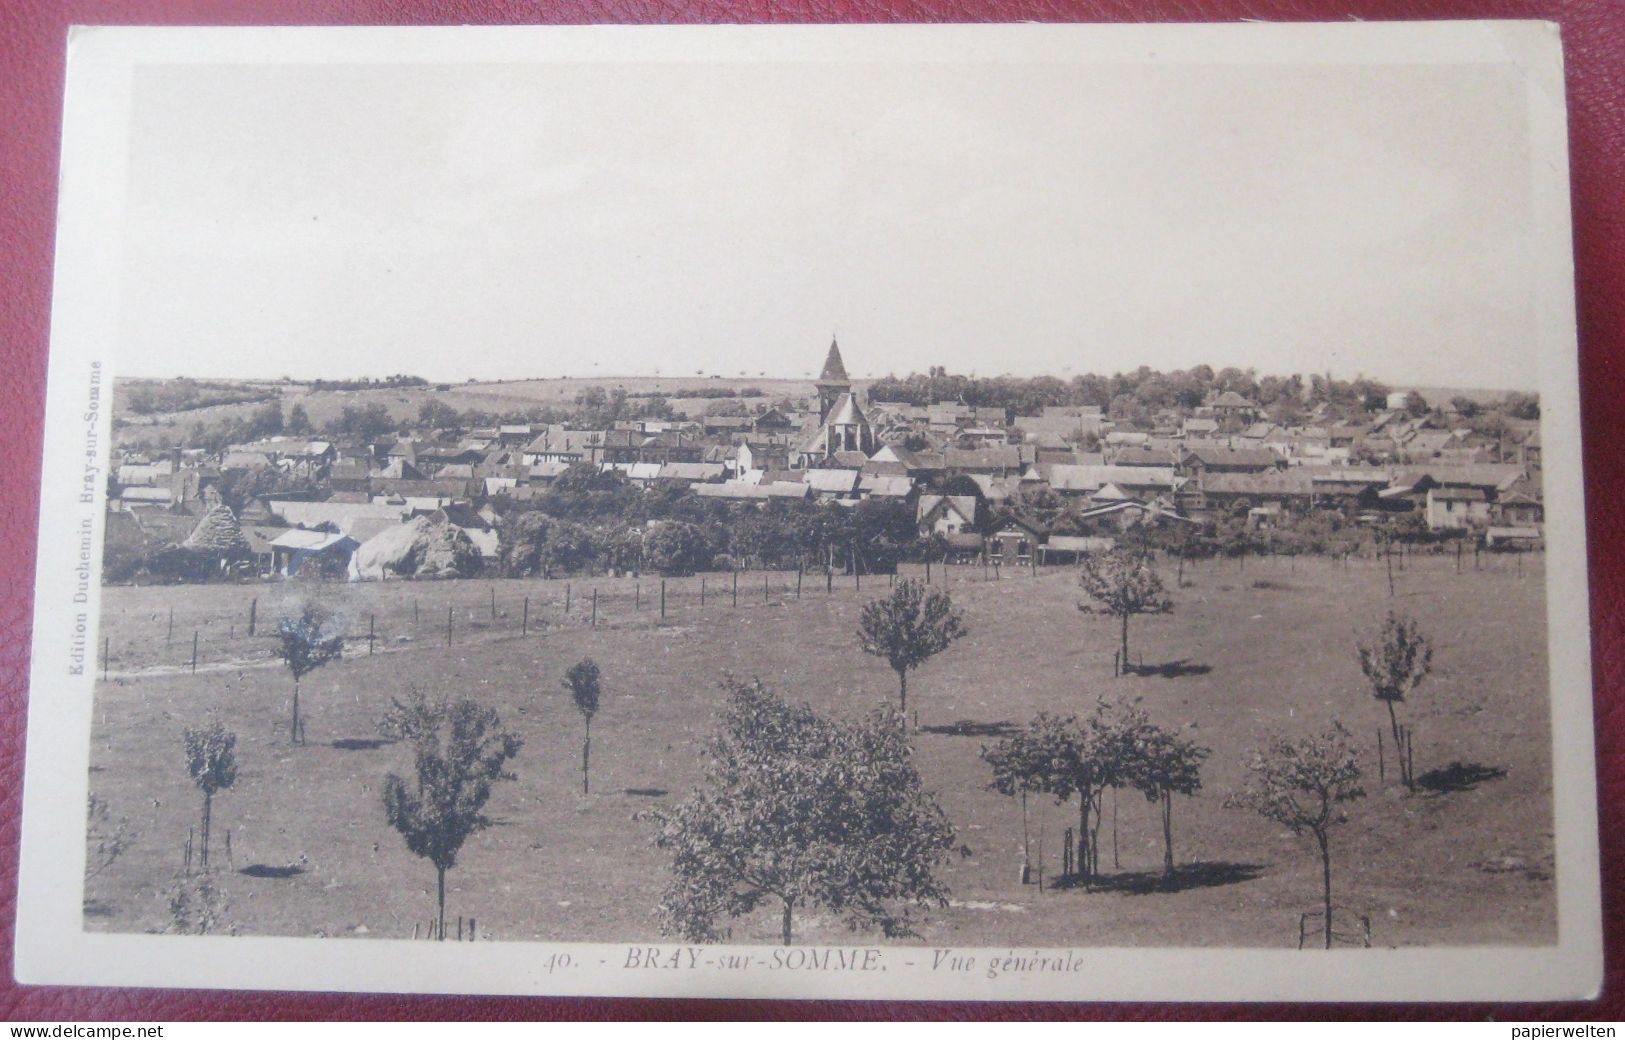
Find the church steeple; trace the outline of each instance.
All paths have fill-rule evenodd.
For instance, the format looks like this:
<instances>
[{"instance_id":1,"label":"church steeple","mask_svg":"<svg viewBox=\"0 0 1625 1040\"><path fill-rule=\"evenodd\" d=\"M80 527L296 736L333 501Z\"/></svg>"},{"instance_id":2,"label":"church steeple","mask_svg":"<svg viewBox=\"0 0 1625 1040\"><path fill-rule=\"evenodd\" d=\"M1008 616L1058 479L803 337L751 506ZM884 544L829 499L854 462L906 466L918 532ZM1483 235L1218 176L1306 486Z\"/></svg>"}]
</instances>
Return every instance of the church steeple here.
<instances>
[{"instance_id":1,"label":"church steeple","mask_svg":"<svg viewBox=\"0 0 1625 1040\"><path fill-rule=\"evenodd\" d=\"M851 391L851 384L842 360L837 341L833 338L820 375L815 384L818 394L820 405L819 419L821 424L828 419L831 409L840 398Z\"/></svg>"}]
</instances>

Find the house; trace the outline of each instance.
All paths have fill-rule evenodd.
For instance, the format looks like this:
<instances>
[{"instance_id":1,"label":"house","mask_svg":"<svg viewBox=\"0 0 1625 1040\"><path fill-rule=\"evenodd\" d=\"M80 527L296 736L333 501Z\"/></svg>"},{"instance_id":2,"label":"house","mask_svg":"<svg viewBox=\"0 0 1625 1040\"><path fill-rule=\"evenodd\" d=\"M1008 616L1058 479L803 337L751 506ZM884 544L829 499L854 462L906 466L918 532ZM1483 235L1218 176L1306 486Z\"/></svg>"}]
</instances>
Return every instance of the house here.
<instances>
[{"instance_id":1,"label":"house","mask_svg":"<svg viewBox=\"0 0 1625 1040\"><path fill-rule=\"evenodd\" d=\"M1144 497L1152 494L1173 492L1180 483L1172 466L1164 467L1101 465L1070 465L1056 464L1035 466L1036 471L1056 492L1065 496L1089 497L1096 494L1107 485L1115 485L1127 495Z\"/></svg>"},{"instance_id":2,"label":"house","mask_svg":"<svg viewBox=\"0 0 1625 1040\"><path fill-rule=\"evenodd\" d=\"M1491 518L1489 501L1484 492L1477 487L1433 487L1425 492L1425 519L1430 530L1449 530L1488 526Z\"/></svg>"},{"instance_id":3,"label":"house","mask_svg":"<svg viewBox=\"0 0 1625 1040\"><path fill-rule=\"evenodd\" d=\"M142 509L160 509L169 507L174 503L171 488L164 487L132 486L120 488L115 496L109 500L109 509L116 511L132 511Z\"/></svg>"},{"instance_id":4,"label":"house","mask_svg":"<svg viewBox=\"0 0 1625 1040\"><path fill-rule=\"evenodd\" d=\"M990 559L995 563L1010 565L1024 565L1029 563L1037 556L1040 545L1047 538L1047 529L1035 520L1019 515L1012 515L991 534L987 542Z\"/></svg>"},{"instance_id":5,"label":"house","mask_svg":"<svg viewBox=\"0 0 1625 1040\"><path fill-rule=\"evenodd\" d=\"M1205 474L1202 479L1186 489L1185 506L1190 512L1214 515L1243 514L1255 508L1287 509L1299 513L1309 512L1314 499L1315 491L1313 478L1297 468L1275 472L1217 472Z\"/></svg>"},{"instance_id":6,"label":"house","mask_svg":"<svg viewBox=\"0 0 1625 1040\"><path fill-rule=\"evenodd\" d=\"M859 495L864 498L905 499L914 492L914 484L907 476L895 475L862 474L859 479L858 490Z\"/></svg>"},{"instance_id":7,"label":"house","mask_svg":"<svg viewBox=\"0 0 1625 1040\"><path fill-rule=\"evenodd\" d=\"M1234 391L1224 391L1215 397L1208 405L1214 418L1222 423L1228 420L1243 422L1251 422L1259 417L1260 411L1258 405Z\"/></svg>"},{"instance_id":8,"label":"house","mask_svg":"<svg viewBox=\"0 0 1625 1040\"><path fill-rule=\"evenodd\" d=\"M360 543L355 538L343 533L318 530L291 529L285 531L270 542L272 553L272 571L286 577L316 573L331 576L341 576L348 572L350 560Z\"/></svg>"},{"instance_id":9,"label":"house","mask_svg":"<svg viewBox=\"0 0 1625 1040\"><path fill-rule=\"evenodd\" d=\"M962 448L948 447L944 452L944 463L947 472L1002 477L1019 476L1023 468L1022 455L1017 445L1005 445L996 447Z\"/></svg>"},{"instance_id":10,"label":"house","mask_svg":"<svg viewBox=\"0 0 1625 1040\"><path fill-rule=\"evenodd\" d=\"M947 496L936 494L921 494L917 504L916 521L921 537L936 535L949 536L974 531L978 500L973 496Z\"/></svg>"},{"instance_id":11,"label":"house","mask_svg":"<svg viewBox=\"0 0 1625 1040\"><path fill-rule=\"evenodd\" d=\"M706 415L701 420L703 433L712 436L723 436L747 432L753 429L755 424L751 417L742 415Z\"/></svg>"},{"instance_id":12,"label":"house","mask_svg":"<svg viewBox=\"0 0 1625 1040\"><path fill-rule=\"evenodd\" d=\"M854 469L809 469L804 472L804 483L811 489L813 496L819 499L848 499L856 497L860 473Z\"/></svg>"},{"instance_id":13,"label":"house","mask_svg":"<svg viewBox=\"0 0 1625 1040\"><path fill-rule=\"evenodd\" d=\"M533 466L546 462L576 463L585 459L602 434L598 431L567 429L561 425L548 427L522 447L520 454L525 464Z\"/></svg>"},{"instance_id":14,"label":"house","mask_svg":"<svg viewBox=\"0 0 1625 1040\"><path fill-rule=\"evenodd\" d=\"M1108 456L1112 465L1123 467L1133 466L1140 467L1173 468L1178 462L1178 453L1172 450L1154 447L1148 444L1123 446Z\"/></svg>"},{"instance_id":15,"label":"house","mask_svg":"<svg viewBox=\"0 0 1625 1040\"><path fill-rule=\"evenodd\" d=\"M754 429L761 432L783 434L793 429L795 425L790 417L777 408L769 408L754 418Z\"/></svg>"},{"instance_id":16,"label":"house","mask_svg":"<svg viewBox=\"0 0 1625 1040\"><path fill-rule=\"evenodd\" d=\"M888 444L880 447L870 458L870 464L895 463L904 474L917 481L927 481L946 474L946 458L941 453L925 451L912 451L900 445Z\"/></svg>"},{"instance_id":17,"label":"house","mask_svg":"<svg viewBox=\"0 0 1625 1040\"><path fill-rule=\"evenodd\" d=\"M659 466L658 479L694 483L720 482L725 477L725 467L719 463L693 462L673 462Z\"/></svg>"},{"instance_id":18,"label":"house","mask_svg":"<svg viewBox=\"0 0 1625 1040\"><path fill-rule=\"evenodd\" d=\"M1199 479L1207 473L1260 473L1279 468L1283 462L1281 456L1268 448L1232 448L1214 445L1203 445L1190 449L1181 460L1181 468L1189 475Z\"/></svg>"}]
</instances>

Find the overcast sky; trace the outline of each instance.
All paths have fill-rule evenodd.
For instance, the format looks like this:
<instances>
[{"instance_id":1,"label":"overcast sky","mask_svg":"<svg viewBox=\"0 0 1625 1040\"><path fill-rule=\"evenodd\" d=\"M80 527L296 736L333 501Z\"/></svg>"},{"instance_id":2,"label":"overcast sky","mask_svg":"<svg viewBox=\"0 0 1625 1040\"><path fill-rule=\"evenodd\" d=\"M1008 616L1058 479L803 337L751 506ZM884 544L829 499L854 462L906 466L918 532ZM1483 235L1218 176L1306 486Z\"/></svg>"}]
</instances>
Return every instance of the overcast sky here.
<instances>
[{"instance_id":1,"label":"overcast sky","mask_svg":"<svg viewBox=\"0 0 1625 1040\"><path fill-rule=\"evenodd\" d=\"M687 63L632 65L142 67L134 86L120 374L306 378L411 373L439 379L650 373L797 376L816 371L833 332L855 377L924 370L1057 375L1204 364L1490 388L1533 387L1529 175L1520 81L1510 66L1202 67Z\"/></svg>"}]
</instances>

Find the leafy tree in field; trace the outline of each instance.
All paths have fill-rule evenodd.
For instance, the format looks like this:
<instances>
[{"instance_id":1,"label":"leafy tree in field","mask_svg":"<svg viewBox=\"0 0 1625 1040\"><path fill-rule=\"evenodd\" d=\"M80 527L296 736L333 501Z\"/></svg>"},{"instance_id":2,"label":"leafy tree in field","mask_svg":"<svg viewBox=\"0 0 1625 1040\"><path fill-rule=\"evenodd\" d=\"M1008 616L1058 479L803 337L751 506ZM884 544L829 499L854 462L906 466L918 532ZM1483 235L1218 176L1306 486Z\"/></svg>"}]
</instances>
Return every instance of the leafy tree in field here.
<instances>
[{"instance_id":1,"label":"leafy tree in field","mask_svg":"<svg viewBox=\"0 0 1625 1040\"><path fill-rule=\"evenodd\" d=\"M1395 705L1402 702L1431 673L1432 645L1422 633L1417 621L1391 611L1374 638L1356 643L1361 668L1372 689L1373 696L1385 704L1389 715L1394 745L1398 751L1402 774L1408 786L1411 782L1403 750Z\"/></svg>"},{"instance_id":2,"label":"leafy tree in field","mask_svg":"<svg viewBox=\"0 0 1625 1040\"><path fill-rule=\"evenodd\" d=\"M1164 877L1171 880L1175 874L1172 825L1173 795L1192 796L1201 789L1201 764L1211 753L1210 749L1201 746L1153 723L1137 710L1124 734L1128 742L1125 765L1128 782L1151 802L1159 804L1164 840Z\"/></svg>"},{"instance_id":3,"label":"leafy tree in field","mask_svg":"<svg viewBox=\"0 0 1625 1040\"><path fill-rule=\"evenodd\" d=\"M564 685L571 694L575 706L583 717L585 726L582 754L583 795L589 793L590 728L593 717L598 712L600 695L600 670L592 659L586 658L571 667L566 674Z\"/></svg>"},{"instance_id":4,"label":"leafy tree in field","mask_svg":"<svg viewBox=\"0 0 1625 1040\"><path fill-rule=\"evenodd\" d=\"M297 617L287 616L280 619L278 626L279 642L278 653L292 675L294 683L290 729L290 743L303 743L303 731L299 714L300 682L304 676L341 656L344 637L337 617L314 603L306 603Z\"/></svg>"},{"instance_id":5,"label":"leafy tree in field","mask_svg":"<svg viewBox=\"0 0 1625 1040\"><path fill-rule=\"evenodd\" d=\"M208 871L213 796L234 786L237 772L234 753L236 736L225 729L221 722L215 720L204 726L184 729L183 744L189 776L203 794L203 801L200 830L201 844L200 863L203 870Z\"/></svg>"},{"instance_id":6,"label":"leafy tree in field","mask_svg":"<svg viewBox=\"0 0 1625 1040\"><path fill-rule=\"evenodd\" d=\"M1323 734L1294 741L1284 737L1274 737L1266 751L1254 752L1247 763L1249 777L1244 786L1226 799L1227 806L1252 810L1300 835L1309 833L1317 842L1322 864L1325 946L1330 949L1333 941L1330 829L1347 818L1337 806L1364 796L1358 757L1347 730L1335 721Z\"/></svg>"},{"instance_id":7,"label":"leafy tree in field","mask_svg":"<svg viewBox=\"0 0 1625 1040\"><path fill-rule=\"evenodd\" d=\"M415 777L411 782L391 772L385 778L383 801L388 821L403 837L410 851L432 862L437 872L438 937L445 938L445 873L453 867L466 838L490 824L483 811L497 781L515 779L505 766L522 748L522 738L505 730L496 711L465 697L454 701L431 701L419 692L408 703L395 702L393 722L387 716L384 724L409 737L413 746Z\"/></svg>"},{"instance_id":8,"label":"leafy tree in field","mask_svg":"<svg viewBox=\"0 0 1625 1040\"><path fill-rule=\"evenodd\" d=\"M947 592L929 587L917 580L906 579L896 583L889 595L872 601L863 608L859 625L860 645L864 652L885 659L898 675L900 687L900 714L907 715L907 674L948 647L952 642L965 634L963 613L955 609Z\"/></svg>"},{"instance_id":9,"label":"leafy tree in field","mask_svg":"<svg viewBox=\"0 0 1625 1040\"><path fill-rule=\"evenodd\" d=\"M1128 672L1129 650L1128 636L1130 619L1133 615L1167 613L1173 609L1149 553L1120 546L1106 552L1084 554L1078 583L1090 602L1079 603L1079 609L1085 613L1103 613L1118 618L1121 624L1121 651L1124 674Z\"/></svg>"},{"instance_id":10,"label":"leafy tree in field","mask_svg":"<svg viewBox=\"0 0 1625 1040\"><path fill-rule=\"evenodd\" d=\"M818 909L844 919L851 928L878 927L889 937L911 935L908 905L946 905L947 889L932 873L955 849L955 833L911 762L912 750L895 713L881 710L855 722L825 719L806 706L787 705L761 685L727 680L728 701L719 730L709 743L703 784L674 809L649 813L660 826L654 843L672 856L672 876L659 909L664 929L693 941L718 941L726 934L720 923L770 905L780 912L782 942L792 943L794 911Z\"/></svg>"},{"instance_id":11,"label":"leafy tree in field","mask_svg":"<svg viewBox=\"0 0 1625 1040\"><path fill-rule=\"evenodd\" d=\"M288 434L298 436L306 435L312 432L314 428L303 404L295 402L290 408L285 424L285 429Z\"/></svg>"}]
</instances>

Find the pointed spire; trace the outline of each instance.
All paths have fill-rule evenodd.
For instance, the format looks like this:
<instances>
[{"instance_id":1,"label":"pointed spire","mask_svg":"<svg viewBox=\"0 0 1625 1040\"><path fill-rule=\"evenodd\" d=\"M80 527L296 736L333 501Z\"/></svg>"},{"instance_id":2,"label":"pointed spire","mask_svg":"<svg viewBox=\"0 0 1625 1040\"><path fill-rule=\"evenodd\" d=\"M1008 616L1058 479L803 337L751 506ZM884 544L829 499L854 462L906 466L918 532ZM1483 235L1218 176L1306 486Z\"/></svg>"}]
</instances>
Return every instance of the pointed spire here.
<instances>
[{"instance_id":1,"label":"pointed spire","mask_svg":"<svg viewBox=\"0 0 1625 1040\"><path fill-rule=\"evenodd\" d=\"M843 363L836 340L833 337L822 371L818 380L818 384L843 385L849 385L850 381Z\"/></svg>"}]
</instances>

